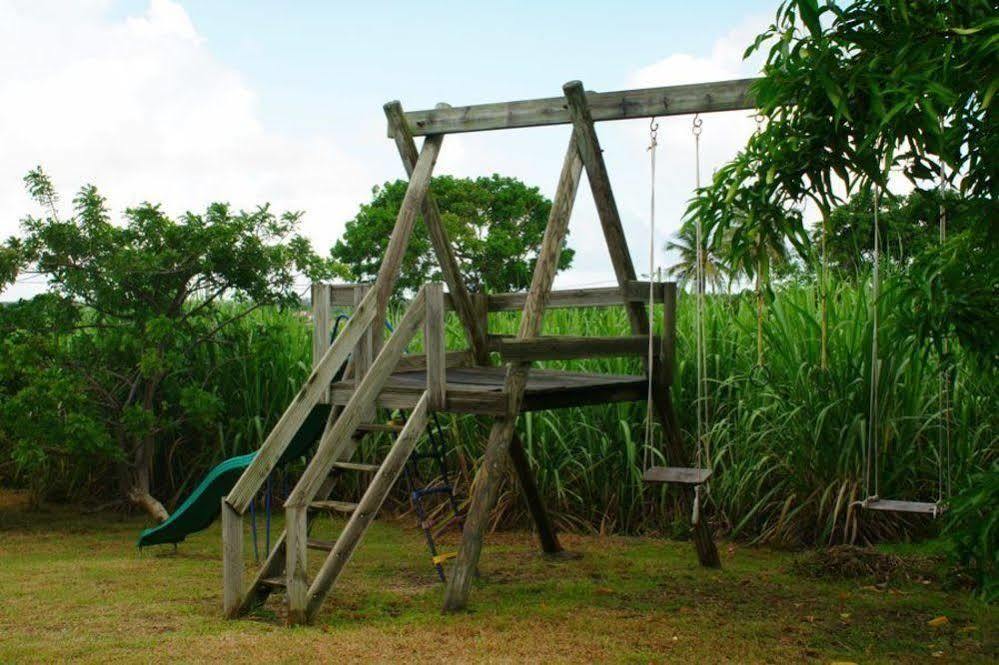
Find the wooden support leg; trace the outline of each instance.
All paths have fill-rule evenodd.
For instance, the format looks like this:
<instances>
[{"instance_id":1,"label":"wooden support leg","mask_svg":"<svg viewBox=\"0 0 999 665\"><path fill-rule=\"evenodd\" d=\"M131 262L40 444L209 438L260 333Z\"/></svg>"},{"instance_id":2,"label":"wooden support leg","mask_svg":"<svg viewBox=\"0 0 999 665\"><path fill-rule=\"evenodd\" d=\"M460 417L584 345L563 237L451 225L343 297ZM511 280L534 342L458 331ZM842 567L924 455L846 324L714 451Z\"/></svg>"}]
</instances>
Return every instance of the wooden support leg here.
<instances>
[{"instance_id":1,"label":"wooden support leg","mask_svg":"<svg viewBox=\"0 0 999 665\"><path fill-rule=\"evenodd\" d=\"M563 551L558 539L556 531L539 492L524 446L516 432L512 438L509 450L511 460L519 481L522 492L538 532L538 536L543 552L547 554L557 554Z\"/></svg>"},{"instance_id":2,"label":"wooden support leg","mask_svg":"<svg viewBox=\"0 0 999 665\"><path fill-rule=\"evenodd\" d=\"M286 587L288 607L288 623L293 626L307 622L307 601L308 591L307 568L307 508L303 506L286 506L286 539L285 543L286 559Z\"/></svg>"},{"instance_id":3,"label":"wooden support leg","mask_svg":"<svg viewBox=\"0 0 999 665\"><path fill-rule=\"evenodd\" d=\"M582 84L577 80L562 86L574 127L574 134L587 175L618 282L623 290L636 276L611 185ZM679 436L672 404L669 398L669 387L658 380L656 368L645 366L646 373L652 373L654 381L654 401L657 414L664 427L667 453L675 465L689 466L689 457ZM709 567L720 567L720 559L706 520L699 520L698 524L693 525L694 541L701 565ZM641 302L629 302L627 309L633 334L644 335L650 334L650 324L647 312ZM693 488L681 489L681 508L689 512L693 504Z\"/></svg>"},{"instance_id":4,"label":"wooden support leg","mask_svg":"<svg viewBox=\"0 0 999 665\"><path fill-rule=\"evenodd\" d=\"M504 389L508 402L506 415L496 419L491 430L482 464L477 472L459 551L445 592L444 611L458 611L466 606L472 578L481 553L483 537L490 513L495 503L506 457L509 451L527 380L529 364L508 364ZM544 310L558 264L581 173L582 166L575 140L571 139L566 155L531 285L524 308L518 336L522 338L536 337L541 331Z\"/></svg>"},{"instance_id":5,"label":"wooden support leg","mask_svg":"<svg viewBox=\"0 0 999 665\"><path fill-rule=\"evenodd\" d=\"M224 616L228 618L234 618L238 615L243 593L243 529L242 516L231 507L222 497L221 502L221 520L223 544L223 602Z\"/></svg>"}]
</instances>

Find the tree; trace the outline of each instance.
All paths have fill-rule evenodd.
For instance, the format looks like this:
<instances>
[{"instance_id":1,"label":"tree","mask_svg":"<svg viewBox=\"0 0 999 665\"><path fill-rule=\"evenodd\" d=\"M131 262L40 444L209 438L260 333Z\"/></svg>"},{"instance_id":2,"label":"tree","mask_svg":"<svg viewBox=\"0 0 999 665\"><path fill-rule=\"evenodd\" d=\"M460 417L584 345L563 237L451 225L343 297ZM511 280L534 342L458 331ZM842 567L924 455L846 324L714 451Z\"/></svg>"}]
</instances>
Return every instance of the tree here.
<instances>
[{"instance_id":1,"label":"tree","mask_svg":"<svg viewBox=\"0 0 999 665\"><path fill-rule=\"evenodd\" d=\"M984 199L971 199L952 189L943 191L933 190L915 190L904 196L887 195L880 198L878 216L883 258L903 267L910 266L915 258L936 248L939 243L939 226L941 211L945 214L948 236L969 230L983 209L996 204ZM848 274L858 274L870 266L874 228L874 194L868 190L862 190L853 195L847 202L832 209L827 220L827 260L832 267ZM813 242L819 243L821 231L817 229L812 233ZM995 213L986 216L995 218Z\"/></svg>"},{"instance_id":2,"label":"tree","mask_svg":"<svg viewBox=\"0 0 999 665\"><path fill-rule=\"evenodd\" d=\"M468 289L474 292L501 292L526 289L529 285L552 203L535 187L529 187L519 180L495 175L473 179L440 176L433 179L431 188ZM347 266L356 280L371 281L376 276L407 187L406 181L400 180L374 188L372 202L363 205L355 218L347 223L344 235L331 250L332 257ZM398 285L403 289L414 290L425 282L441 279L425 224L416 224L403 261ZM566 246L559 260L559 270L570 267L574 252Z\"/></svg>"},{"instance_id":3,"label":"tree","mask_svg":"<svg viewBox=\"0 0 999 665\"><path fill-rule=\"evenodd\" d=\"M798 205L806 196L817 205L824 221L818 238L826 251L828 216L846 197L860 190L888 190L888 173L896 168L918 189L934 189L941 178L967 197L995 201L998 138L990 103L999 85L996 64L999 59L999 21L989 0L855 0L843 6L829 0L787 0L781 4L773 24L750 45L746 55L768 48L764 76L752 90L764 125L732 162L719 170L711 184L699 191L689 210L706 221L732 219L731 210L752 190L756 199ZM995 251L995 236L986 217L992 205L981 207L970 236L937 255L970 262ZM956 321L970 311L930 312L934 306L948 307L955 299L934 298L921 310L929 319ZM937 286L957 291L971 285L945 281L956 271L933 269ZM963 326L966 331L988 336L990 320L983 310L978 326ZM987 269L975 274L987 278L971 288L987 292L991 287ZM822 275L823 304L828 290L826 275ZM975 349L989 346L983 338L973 342ZM823 313L823 355L825 359L825 317ZM912 282L911 287L917 293L922 285Z\"/></svg>"},{"instance_id":4,"label":"tree","mask_svg":"<svg viewBox=\"0 0 999 665\"><path fill-rule=\"evenodd\" d=\"M668 241L665 250L674 252L679 255L677 262L670 266L667 271L669 275L676 278L680 288L686 288L687 284L692 284L696 274L697 254L696 229L693 224L687 223L682 225L676 235L676 239ZM716 292L720 291L726 282L730 282L733 276L722 256L724 252L724 242L718 242L716 237L714 246L706 248L702 256L704 280L704 286Z\"/></svg>"},{"instance_id":5,"label":"tree","mask_svg":"<svg viewBox=\"0 0 999 665\"><path fill-rule=\"evenodd\" d=\"M28 217L23 223L23 237L6 242L0 273L9 280L26 269L47 277L51 291L4 312L5 342L14 351L0 374L7 388L0 411L4 431L19 442L21 463L27 464L79 450L113 452L120 492L155 518L164 520L166 512L150 490L156 447L181 421L215 415L225 406L191 379L185 357L204 345L214 344L228 327L261 306L299 304L293 281L299 273L318 280L333 275L336 265L315 255L307 240L296 234L299 213L273 214L267 206L240 213L221 203L211 204L203 214L188 213L175 221L149 202L125 211L123 224L112 224L105 200L92 185L84 186L74 200L74 215L63 221L57 213L56 194L46 175L38 168L25 177L28 190L46 211L43 217Z\"/></svg>"}]
</instances>

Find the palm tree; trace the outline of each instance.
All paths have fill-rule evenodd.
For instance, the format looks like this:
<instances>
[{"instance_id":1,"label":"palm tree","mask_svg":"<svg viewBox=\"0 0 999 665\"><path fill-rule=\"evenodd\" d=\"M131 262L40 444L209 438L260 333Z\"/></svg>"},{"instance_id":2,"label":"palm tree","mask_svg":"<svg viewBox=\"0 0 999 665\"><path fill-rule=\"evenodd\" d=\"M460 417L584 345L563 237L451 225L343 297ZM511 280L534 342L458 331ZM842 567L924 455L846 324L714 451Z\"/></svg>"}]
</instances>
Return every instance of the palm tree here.
<instances>
[{"instance_id":1,"label":"palm tree","mask_svg":"<svg viewBox=\"0 0 999 665\"><path fill-rule=\"evenodd\" d=\"M690 222L684 224L676 234L675 239L667 242L665 247L667 251L677 252L679 260L667 269L667 274L677 279L678 286L683 289L693 282L696 272L697 251L696 242L696 227ZM731 273L713 246L718 243L709 243L703 254L703 271L704 287L716 292L720 291L726 282L731 283Z\"/></svg>"}]
</instances>

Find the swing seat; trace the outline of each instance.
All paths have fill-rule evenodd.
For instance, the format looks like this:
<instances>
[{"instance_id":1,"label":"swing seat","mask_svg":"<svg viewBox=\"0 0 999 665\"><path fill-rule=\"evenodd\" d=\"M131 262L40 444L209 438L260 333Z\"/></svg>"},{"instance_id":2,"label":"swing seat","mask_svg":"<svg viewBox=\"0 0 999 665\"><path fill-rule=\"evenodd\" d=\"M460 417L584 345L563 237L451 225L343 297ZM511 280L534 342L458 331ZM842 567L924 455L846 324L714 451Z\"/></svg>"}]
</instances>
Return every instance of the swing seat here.
<instances>
[{"instance_id":1,"label":"swing seat","mask_svg":"<svg viewBox=\"0 0 999 665\"><path fill-rule=\"evenodd\" d=\"M648 482L669 483L693 485L699 485L705 483L712 476L712 470L704 468L680 467L671 467L653 466L646 470L643 475L643 481Z\"/></svg>"},{"instance_id":2,"label":"swing seat","mask_svg":"<svg viewBox=\"0 0 999 665\"><path fill-rule=\"evenodd\" d=\"M883 499L876 497L871 498L857 503L864 509L886 512L909 513L931 515L935 517L940 515L944 510L941 504L934 502L927 502Z\"/></svg>"}]
</instances>

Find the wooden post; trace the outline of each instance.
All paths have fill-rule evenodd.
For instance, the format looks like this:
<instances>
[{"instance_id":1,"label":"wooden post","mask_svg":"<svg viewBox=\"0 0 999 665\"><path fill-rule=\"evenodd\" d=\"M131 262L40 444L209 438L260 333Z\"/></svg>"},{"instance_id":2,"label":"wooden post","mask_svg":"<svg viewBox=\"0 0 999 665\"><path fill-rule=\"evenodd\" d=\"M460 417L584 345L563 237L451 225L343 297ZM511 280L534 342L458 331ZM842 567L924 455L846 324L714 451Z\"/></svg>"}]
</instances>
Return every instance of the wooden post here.
<instances>
[{"instance_id":1,"label":"wooden post","mask_svg":"<svg viewBox=\"0 0 999 665\"><path fill-rule=\"evenodd\" d=\"M288 609L288 623L293 626L306 622L308 582L307 577L307 508L303 506L286 506L286 538L285 543L286 561L285 568Z\"/></svg>"},{"instance_id":2,"label":"wooden post","mask_svg":"<svg viewBox=\"0 0 999 665\"><path fill-rule=\"evenodd\" d=\"M481 348L472 347L476 365L487 366L491 365L488 347L489 328L488 311L489 304L488 295L483 293L472 294L473 316L476 322L476 328L482 332L483 342Z\"/></svg>"},{"instance_id":3,"label":"wooden post","mask_svg":"<svg viewBox=\"0 0 999 665\"><path fill-rule=\"evenodd\" d=\"M330 285L321 283L313 283L311 290L311 304L313 324L312 347L312 368L316 368L332 342L331 337L330 305L331 295ZM329 394L328 390L321 396L320 401L329 402Z\"/></svg>"},{"instance_id":4,"label":"wooden post","mask_svg":"<svg viewBox=\"0 0 999 665\"><path fill-rule=\"evenodd\" d=\"M512 464L517 476L522 493L536 527L540 544L544 553L550 555L555 555L561 553L563 549L558 539L555 528L545 507L536 483L527 454L519 435L514 432L509 449Z\"/></svg>"},{"instance_id":5,"label":"wooden post","mask_svg":"<svg viewBox=\"0 0 999 665\"><path fill-rule=\"evenodd\" d=\"M374 351L373 347L374 335L371 329L384 324L376 319L369 330L358 342L352 354L354 382L359 382L369 368L372 361ZM355 309L359 306L370 289L370 284L359 284L354 286L353 293L353 300Z\"/></svg>"},{"instance_id":6,"label":"wooden post","mask_svg":"<svg viewBox=\"0 0 999 665\"><path fill-rule=\"evenodd\" d=\"M223 547L223 604L224 616L228 618L234 618L238 615L243 593L243 531L242 516L226 503L224 496L221 500L221 520Z\"/></svg>"},{"instance_id":7,"label":"wooden post","mask_svg":"<svg viewBox=\"0 0 999 665\"><path fill-rule=\"evenodd\" d=\"M426 374L427 380L427 390L429 394L429 408L433 411L440 411L445 409L446 401L446 374L444 314L443 283L427 283L426 288L426 314L424 322L424 343L427 362Z\"/></svg>"},{"instance_id":8,"label":"wooden post","mask_svg":"<svg viewBox=\"0 0 999 665\"><path fill-rule=\"evenodd\" d=\"M611 259L623 296L627 297L627 284L635 279L635 272L604 160L582 84L574 80L562 86L574 128L574 135L585 167ZM644 358L645 369L654 379L654 402L657 414L663 425L667 452L672 463L679 466L689 466L690 458L681 441L668 387L662 386L654 368L648 366L648 359ZM706 519L693 526L693 539L701 565L708 567L720 567L720 559ZM628 302L626 307L633 334L651 334L648 314L640 302ZM680 495L681 509L690 511L693 500L693 488L682 488Z\"/></svg>"},{"instance_id":9,"label":"wooden post","mask_svg":"<svg viewBox=\"0 0 999 665\"><path fill-rule=\"evenodd\" d=\"M677 299L677 288L675 282L667 282L661 285L663 290L663 329L661 337L660 352L661 373L663 384L671 390L674 378L675 366L676 313Z\"/></svg>"},{"instance_id":10,"label":"wooden post","mask_svg":"<svg viewBox=\"0 0 999 665\"><path fill-rule=\"evenodd\" d=\"M466 517L461 546L446 589L444 611L457 611L466 607L472 578L481 553L483 536L488 524L489 514L495 504L527 380L529 364L509 364L503 391L508 397L507 413L495 420L490 433L482 463L476 475L470 504ZM571 139L566 155L529 292L525 304L519 332L519 337L535 337L541 332L544 310L561 254L580 177L582 166L575 140Z\"/></svg>"},{"instance_id":11,"label":"wooden post","mask_svg":"<svg viewBox=\"0 0 999 665\"><path fill-rule=\"evenodd\" d=\"M438 207L430 192L427 192L422 204L422 214L441 269L444 280L448 287L455 310L465 329L469 344L476 358L481 359L487 356L485 330L479 325L469 293L463 279L448 236L440 216ZM397 101L386 104L384 108L392 134L407 174L412 178L418 159L418 155L410 128L404 119L401 104Z\"/></svg>"}]
</instances>

